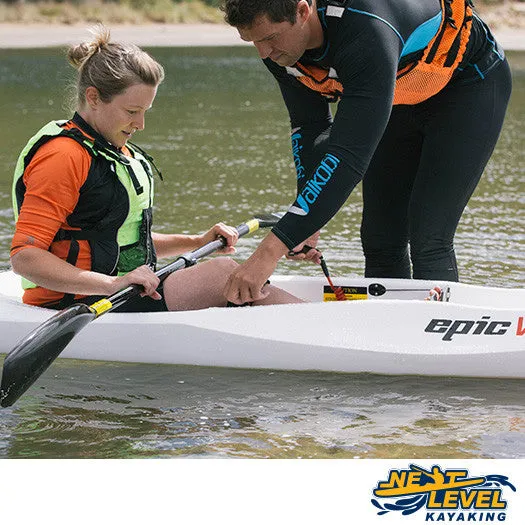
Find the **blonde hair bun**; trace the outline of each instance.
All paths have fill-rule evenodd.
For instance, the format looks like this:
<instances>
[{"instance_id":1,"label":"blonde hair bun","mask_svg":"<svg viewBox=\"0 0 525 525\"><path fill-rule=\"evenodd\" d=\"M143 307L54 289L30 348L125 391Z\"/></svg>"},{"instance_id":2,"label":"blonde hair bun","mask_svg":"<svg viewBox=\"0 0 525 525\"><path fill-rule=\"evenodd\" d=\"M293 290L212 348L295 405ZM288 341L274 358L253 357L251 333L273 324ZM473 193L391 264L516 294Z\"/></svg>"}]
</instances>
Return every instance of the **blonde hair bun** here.
<instances>
[{"instance_id":1,"label":"blonde hair bun","mask_svg":"<svg viewBox=\"0 0 525 525\"><path fill-rule=\"evenodd\" d=\"M85 62L93 55L101 50L105 46L109 44L111 39L110 30L101 24L99 24L88 30L93 34L94 38L92 42L83 42L75 46L70 47L67 54L68 61L77 69L80 69Z\"/></svg>"},{"instance_id":2,"label":"blonde hair bun","mask_svg":"<svg viewBox=\"0 0 525 525\"><path fill-rule=\"evenodd\" d=\"M85 92L88 87L93 86L98 90L102 101L109 102L115 96L123 92L132 85L142 83L153 86L157 86L164 80L164 71L162 66L147 53L133 44L110 42L110 30L101 24L90 29L94 40L69 47L67 54L68 61L79 71L79 75L76 87L78 104L81 108L85 101Z\"/></svg>"}]
</instances>

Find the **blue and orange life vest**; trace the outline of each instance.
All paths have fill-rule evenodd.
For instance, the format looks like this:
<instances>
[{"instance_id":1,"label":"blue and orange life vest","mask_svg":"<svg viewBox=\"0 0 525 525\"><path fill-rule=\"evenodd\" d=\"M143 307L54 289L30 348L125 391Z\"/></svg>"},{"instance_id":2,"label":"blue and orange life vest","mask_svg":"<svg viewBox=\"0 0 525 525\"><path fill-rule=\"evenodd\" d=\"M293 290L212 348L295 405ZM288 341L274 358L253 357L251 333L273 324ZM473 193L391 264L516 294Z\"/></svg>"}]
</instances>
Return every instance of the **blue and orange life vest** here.
<instances>
[{"instance_id":1,"label":"blue and orange life vest","mask_svg":"<svg viewBox=\"0 0 525 525\"><path fill-rule=\"evenodd\" d=\"M422 52L417 57L410 61L403 60L397 73L393 104L404 104L413 105L424 101L438 93L447 85L463 58L471 32L473 15L471 0L441 0L441 22L438 30ZM308 65L298 62L292 67L287 67L286 71L308 88L320 93L331 101L338 100L343 93L344 88L333 68L328 69L313 65ZM328 0L326 4L325 20L332 23L345 15L347 1L339 2Z\"/></svg>"}]
</instances>

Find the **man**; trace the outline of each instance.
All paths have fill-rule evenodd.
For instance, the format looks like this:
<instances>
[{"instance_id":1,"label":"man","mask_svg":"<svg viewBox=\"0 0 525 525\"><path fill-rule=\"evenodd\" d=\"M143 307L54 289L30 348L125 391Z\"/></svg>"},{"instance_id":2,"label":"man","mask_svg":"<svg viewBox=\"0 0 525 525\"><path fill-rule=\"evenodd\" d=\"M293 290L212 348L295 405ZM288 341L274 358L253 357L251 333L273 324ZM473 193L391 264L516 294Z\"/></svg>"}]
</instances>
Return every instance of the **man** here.
<instances>
[{"instance_id":1,"label":"man","mask_svg":"<svg viewBox=\"0 0 525 525\"><path fill-rule=\"evenodd\" d=\"M462 213L481 176L499 136L511 90L510 72L504 54L483 21L472 11L470 0L223 0L226 21L237 28L242 40L253 42L268 69L277 80L290 116L293 157L297 174L297 197L292 206L251 257L232 274L224 291L229 301L240 303L256 300L266 293L261 289L280 258L290 250L300 251L304 244L315 246L317 232L335 215L358 183L363 180L363 212L361 235L365 259L365 277L380 277L459 280L452 240ZM333 120L328 102L338 100L337 114ZM315 250L310 250L306 257L315 258Z\"/></svg>"}]
</instances>

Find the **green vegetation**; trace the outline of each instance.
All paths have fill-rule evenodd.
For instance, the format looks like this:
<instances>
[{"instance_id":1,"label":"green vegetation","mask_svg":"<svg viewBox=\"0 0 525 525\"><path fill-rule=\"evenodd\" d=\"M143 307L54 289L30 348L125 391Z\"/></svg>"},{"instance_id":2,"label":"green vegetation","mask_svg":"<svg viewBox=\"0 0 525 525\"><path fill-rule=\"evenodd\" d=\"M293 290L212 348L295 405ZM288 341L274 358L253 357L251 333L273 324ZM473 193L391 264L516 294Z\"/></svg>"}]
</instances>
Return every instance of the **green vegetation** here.
<instances>
[{"instance_id":1,"label":"green vegetation","mask_svg":"<svg viewBox=\"0 0 525 525\"><path fill-rule=\"evenodd\" d=\"M0 0L0 23L54 23L73 24L83 22L97 22L117 24L174 23L217 23L222 22L222 14L218 8L218 0L44 0Z\"/></svg>"},{"instance_id":2,"label":"green vegetation","mask_svg":"<svg viewBox=\"0 0 525 525\"><path fill-rule=\"evenodd\" d=\"M223 17L218 7L220 0L0 0L0 23L54 23L73 24L87 22L113 24L183 23L222 23ZM488 23L494 27L505 25L513 27L524 27L525 0L476 0L476 8Z\"/></svg>"}]
</instances>

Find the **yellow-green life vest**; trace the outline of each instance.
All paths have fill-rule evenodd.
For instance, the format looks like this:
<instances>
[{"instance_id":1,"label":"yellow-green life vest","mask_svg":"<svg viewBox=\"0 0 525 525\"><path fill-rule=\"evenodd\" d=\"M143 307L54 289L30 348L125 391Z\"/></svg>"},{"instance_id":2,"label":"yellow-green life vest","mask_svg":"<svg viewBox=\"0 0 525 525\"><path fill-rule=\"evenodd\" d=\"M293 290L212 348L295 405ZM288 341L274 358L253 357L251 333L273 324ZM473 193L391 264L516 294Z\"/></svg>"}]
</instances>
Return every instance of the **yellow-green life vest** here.
<instances>
[{"instance_id":1,"label":"yellow-green life vest","mask_svg":"<svg viewBox=\"0 0 525 525\"><path fill-rule=\"evenodd\" d=\"M80 230L60 229L53 242L67 240L71 242L67 261L74 265L78 254L78 240L88 240L91 250L91 270L109 275L124 274L143 264L155 265L156 257L151 235L153 189L153 177L150 163L151 157L138 147L128 143L127 147L132 152L133 157L126 156L99 135L76 113L72 121L82 129L64 129L66 121L53 121L47 124L31 138L19 156L15 170L12 195L14 215L17 221L25 193L24 172L38 149L47 142L59 136L71 138L84 147L92 157L89 173L74 211L67 219L67 224ZM23 289L37 286L23 278ZM91 139L86 133L96 138Z\"/></svg>"}]
</instances>

